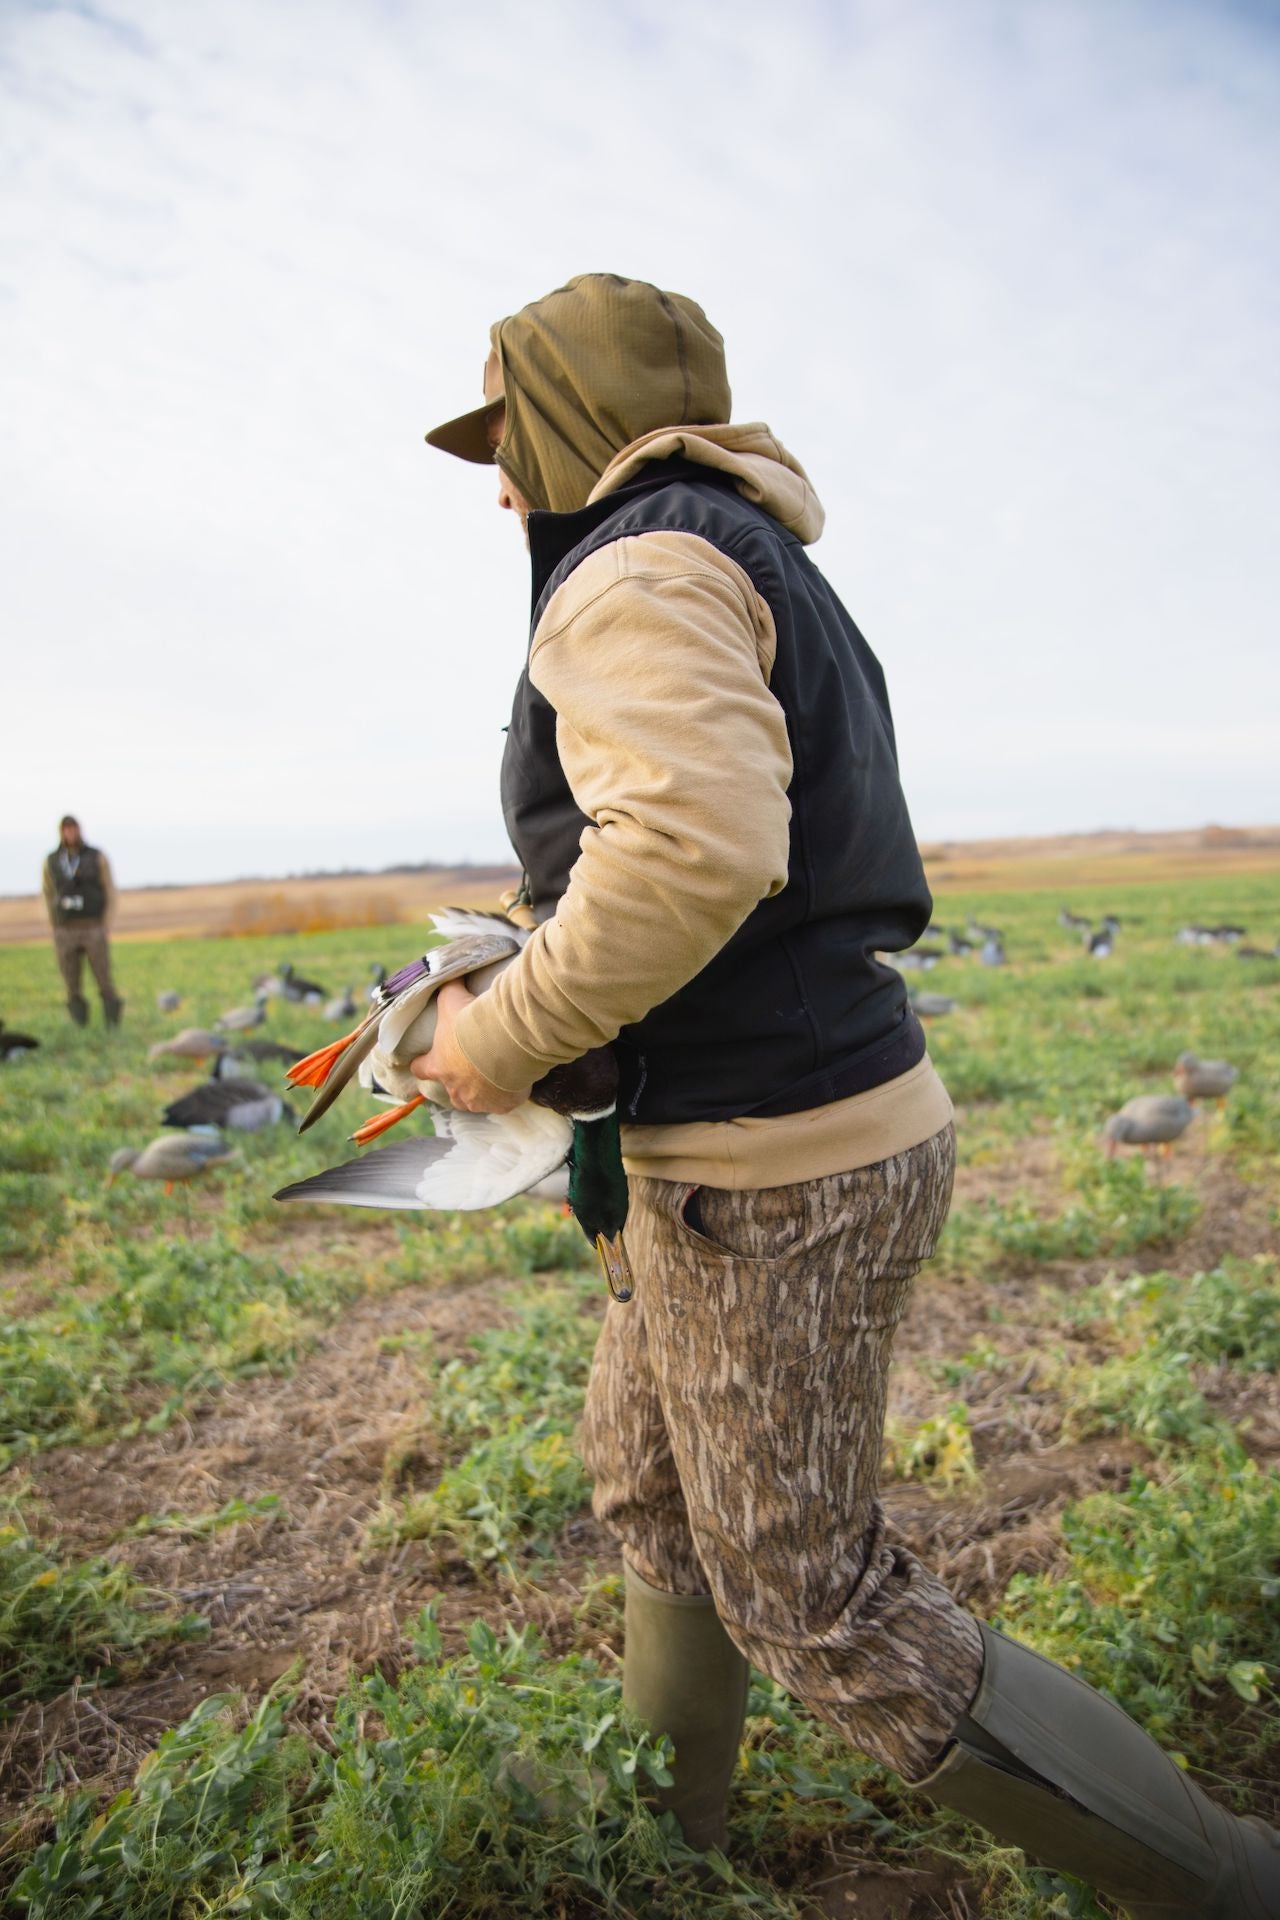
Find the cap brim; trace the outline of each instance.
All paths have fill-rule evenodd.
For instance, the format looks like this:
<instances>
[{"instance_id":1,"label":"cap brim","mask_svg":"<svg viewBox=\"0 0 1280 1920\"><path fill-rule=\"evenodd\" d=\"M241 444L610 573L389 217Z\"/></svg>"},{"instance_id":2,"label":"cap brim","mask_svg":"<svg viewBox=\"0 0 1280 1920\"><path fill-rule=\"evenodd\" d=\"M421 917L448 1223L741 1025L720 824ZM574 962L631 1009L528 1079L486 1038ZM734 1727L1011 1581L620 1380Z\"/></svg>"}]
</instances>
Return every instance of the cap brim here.
<instances>
[{"instance_id":1,"label":"cap brim","mask_svg":"<svg viewBox=\"0 0 1280 1920\"><path fill-rule=\"evenodd\" d=\"M495 409L504 404L503 396L499 395L470 412L455 418L429 431L425 437L428 444L462 459L479 464L495 464L495 454L488 435L489 421Z\"/></svg>"}]
</instances>

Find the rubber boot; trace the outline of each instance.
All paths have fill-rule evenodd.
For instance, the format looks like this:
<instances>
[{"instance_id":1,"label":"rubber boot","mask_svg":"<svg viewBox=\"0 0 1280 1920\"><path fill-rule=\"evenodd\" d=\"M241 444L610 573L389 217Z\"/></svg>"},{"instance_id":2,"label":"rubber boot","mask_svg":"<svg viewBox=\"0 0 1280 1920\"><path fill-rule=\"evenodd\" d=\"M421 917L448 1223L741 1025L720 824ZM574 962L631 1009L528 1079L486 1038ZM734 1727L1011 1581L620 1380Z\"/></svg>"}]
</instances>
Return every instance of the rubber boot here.
<instances>
[{"instance_id":1,"label":"rubber boot","mask_svg":"<svg viewBox=\"0 0 1280 1920\"><path fill-rule=\"evenodd\" d=\"M89 1010L87 1001L79 994L68 999L67 1006L70 1017L75 1025L82 1028L88 1025Z\"/></svg>"},{"instance_id":2,"label":"rubber boot","mask_svg":"<svg viewBox=\"0 0 1280 1920\"><path fill-rule=\"evenodd\" d=\"M107 1026L116 1028L120 1025L125 1003L119 996L103 1001L104 1018Z\"/></svg>"},{"instance_id":3,"label":"rubber boot","mask_svg":"<svg viewBox=\"0 0 1280 1920\"><path fill-rule=\"evenodd\" d=\"M747 1698L748 1664L725 1631L710 1597L674 1595L655 1588L627 1567L625 1578L625 1649L622 1699L656 1733L666 1734L674 1744L673 1786L652 1790L658 1806L674 1811L687 1844L697 1850L724 1849L727 1841L727 1795L742 1738Z\"/></svg>"},{"instance_id":4,"label":"rubber boot","mask_svg":"<svg viewBox=\"0 0 1280 1920\"><path fill-rule=\"evenodd\" d=\"M1119 1902L1134 1920L1280 1920L1280 1835L1260 1820L1236 1817L1215 1803L1117 1706L1072 1674L984 1624L985 1664L978 1692L935 1773L915 1784L936 1802L984 1826L1005 1843L1017 1845L1042 1864L1073 1875Z\"/></svg>"}]
</instances>

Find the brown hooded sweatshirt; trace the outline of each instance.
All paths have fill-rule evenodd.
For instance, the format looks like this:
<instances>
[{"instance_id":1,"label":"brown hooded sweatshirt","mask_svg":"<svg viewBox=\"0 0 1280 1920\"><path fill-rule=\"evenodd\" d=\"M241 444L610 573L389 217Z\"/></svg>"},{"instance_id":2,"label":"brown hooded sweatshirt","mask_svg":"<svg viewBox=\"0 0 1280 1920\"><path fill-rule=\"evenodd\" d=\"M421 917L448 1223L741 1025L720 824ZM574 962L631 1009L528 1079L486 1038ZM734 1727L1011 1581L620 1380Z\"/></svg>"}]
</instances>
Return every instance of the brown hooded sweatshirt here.
<instances>
[{"instance_id":1,"label":"brown hooded sweatshirt","mask_svg":"<svg viewBox=\"0 0 1280 1920\"><path fill-rule=\"evenodd\" d=\"M781 891L787 878L792 763L783 711L768 688L777 644L772 614L741 567L700 536L667 531L622 538L588 556L548 600L531 641L530 679L557 712L556 748L575 802L592 823L555 916L537 928L515 965L459 1018L457 1037L470 1062L499 1087L515 1089L606 1041L671 996L711 960L761 899ZM678 456L731 475L740 490L808 545L822 532L823 512L804 471L764 426L715 424L710 408L729 409L719 337L693 303L608 276L588 276L492 330L503 368L508 420L497 461L532 501L568 512L625 485L646 462ZM854 1169L915 1146L947 1124L951 1105L928 1057L899 1078L838 1103L786 1116L623 1128L624 1155L629 1172L731 1188L773 1187ZM583 328L582 287L607 313L609 323ZM634 350L642 318L650 323L650 351ZM620 316L615 285L627 290ZM578 395L593 395L590 417ZM600 318L592 298L584 318Z\"/></svg>"}]
</instances>

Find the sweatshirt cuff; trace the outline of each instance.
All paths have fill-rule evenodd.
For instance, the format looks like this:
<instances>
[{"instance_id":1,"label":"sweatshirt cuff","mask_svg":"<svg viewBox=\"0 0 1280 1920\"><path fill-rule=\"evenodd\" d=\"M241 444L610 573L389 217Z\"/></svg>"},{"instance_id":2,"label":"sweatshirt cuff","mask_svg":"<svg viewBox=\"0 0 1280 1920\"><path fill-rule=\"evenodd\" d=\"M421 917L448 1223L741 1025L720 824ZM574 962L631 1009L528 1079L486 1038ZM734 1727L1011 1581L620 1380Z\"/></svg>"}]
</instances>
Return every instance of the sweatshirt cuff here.
<instances>
[{"instance_id":1,"label":"sweatshirt cuff","mask_svg":"<svg viewBox=\"0 0 1280 1920\"><path fill-rule=\"evenodd\" d=\"M487 995L479 998L460 1014L454 1028L454 1038L469 1063L492 1084L505 1092L516 1092L529 1087L543 1077L558 1062L528 1051L515 1041L500 1022L496 1005L490 1006Z\"/></svg>"}]
</instances>

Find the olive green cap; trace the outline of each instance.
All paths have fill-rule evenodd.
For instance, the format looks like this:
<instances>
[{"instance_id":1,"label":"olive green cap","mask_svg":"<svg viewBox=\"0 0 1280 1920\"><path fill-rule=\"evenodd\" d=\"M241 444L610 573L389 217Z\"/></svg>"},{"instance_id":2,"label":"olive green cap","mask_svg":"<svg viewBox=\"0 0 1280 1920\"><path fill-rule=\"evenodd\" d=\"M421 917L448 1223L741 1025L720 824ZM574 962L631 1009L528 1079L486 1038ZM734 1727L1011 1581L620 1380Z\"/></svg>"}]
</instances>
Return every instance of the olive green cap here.
<instances>
[{"instance_id":1,"label":"olive green cap","mask_svg":"<svg viewBox=\"0 0 1280 1920\"><path fill-rule=\"evenodd\" d=\"M612 274L582 275L491 328L501 392L492 391L482 405L429 432L427 442L473 463L500 464L533 506L568 512L585 504L600 476L623 448L659 428L728 422L731 404L722 337L696 303L685 296ZM487 436L494 410L500 403L506 406L504 435L496 452Z\"/></svg>"}]
</instances>

